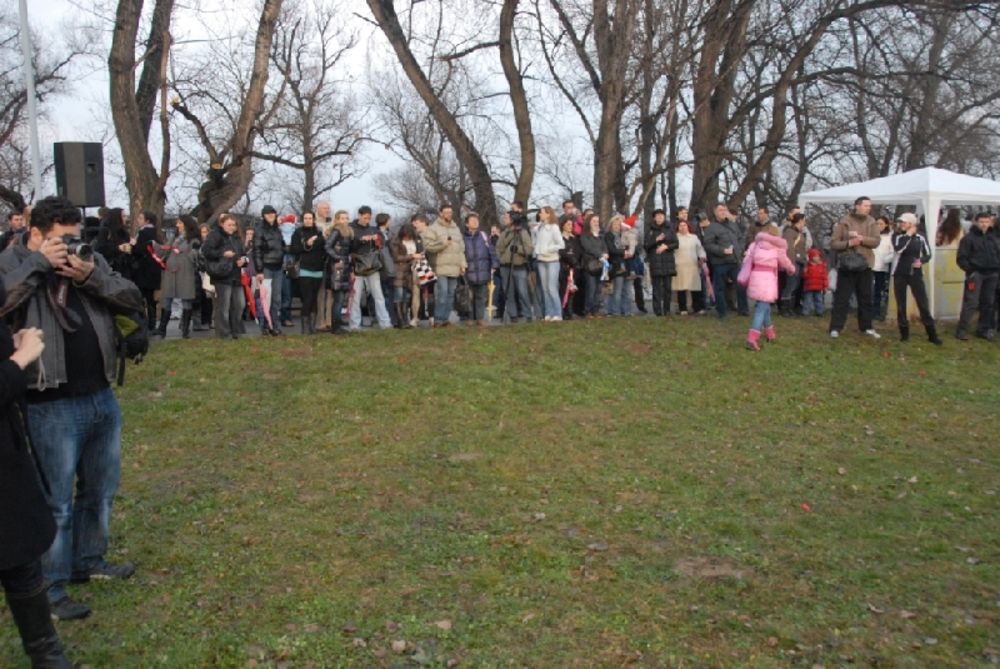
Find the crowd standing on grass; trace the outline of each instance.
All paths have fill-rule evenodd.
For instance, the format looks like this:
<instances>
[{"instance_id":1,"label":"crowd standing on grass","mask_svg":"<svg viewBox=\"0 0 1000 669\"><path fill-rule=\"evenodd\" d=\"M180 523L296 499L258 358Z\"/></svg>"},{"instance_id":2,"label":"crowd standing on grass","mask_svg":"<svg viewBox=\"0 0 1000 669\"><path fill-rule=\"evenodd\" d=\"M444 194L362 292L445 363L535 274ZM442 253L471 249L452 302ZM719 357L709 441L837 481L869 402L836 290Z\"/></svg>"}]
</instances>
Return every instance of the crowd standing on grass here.
<instances>
[{"instance_id":1,"label":"crowd standing on grass","mask_svg":"<svg viewBox=\"0 0 1000 669\"><path fill-rule=\"evenodd\" d=\"M873 322L885 320L890 288L895 298L900 340L909 340L908 299L913 298L930 343L942 344L928 304L923 270L933 253L914 213L872 219L870 199L858 198L851 212L832 227L830 263L811 235L804 213L793 207L779 224L762 205L744 229L729 206L720 202L710 214L656 210L640 235L637 218L614 215L608 221L566 199L559 214L547 205L531 213L518 201L488 231L477 214L442 205L432 221L418 214L394 227L391 217L362 206L354 217L323 202L315 210L281 216L269 205L251 226L226 213L211 226L182 215L164 227L153 213L141 212L133 226L122 209L110 209L83 225L79 210L62 197L39 200L33 211L12 213L0 242L0 412L0 581L33 666L69 667L50 617L66 620L88 616L90 608L70 597L68 584L131 577L135 566L108 562L111 511L120 476L121 413L111 387L136 333L166 336L176 307L181 337L210 328L217 337L239 339L253 322L264 336L281 336L291 325L293 295L300 295L300 333L346 334L376 325L380 328L450 327L456 321L479 327L492 323L629 317L651 308L653 317L696 316L712 310L723 320L733 311L751 319L745 344L752 352L777 339L774 316L824 315L828 291L833 290L829 337L840 338L853 301L860 333L879 339ZM947 215L934 245L957 244L957 264L967 275L956 338L966 340L975 320L977 337L995 340L1000 278L1000 232L994 215L980 212L967 232L956 215Z\"/></svg>"}]
</instances>

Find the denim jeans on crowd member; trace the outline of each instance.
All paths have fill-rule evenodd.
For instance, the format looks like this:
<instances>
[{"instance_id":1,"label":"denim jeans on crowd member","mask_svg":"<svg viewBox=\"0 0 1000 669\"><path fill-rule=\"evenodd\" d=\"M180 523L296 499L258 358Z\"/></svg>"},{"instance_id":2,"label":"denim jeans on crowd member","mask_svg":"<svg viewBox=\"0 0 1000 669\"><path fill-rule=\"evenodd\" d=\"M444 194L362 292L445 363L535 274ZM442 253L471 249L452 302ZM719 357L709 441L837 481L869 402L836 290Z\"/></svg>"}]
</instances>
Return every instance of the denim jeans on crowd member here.
<instances>
[{"instance_id":1,"label":"denim jeans on crowd member","mask_svg":"<svg viewBox=\"0 0 1000 669\"><path fill-rule=\"evenodd\" d=\"M801 277L804 269L804 265L800 263L796 263L796 273L791 275L781 272L780 275L785 277L783 288L780 297L782 304L782 308L786 309L790 311L794 311L794 296L801 282Z\"/></svg>"},{"instance_id":2,"label":"denim jeans on crowd member","mask_svg":"<svg viewBox=\"0 0 1000 669\"><path fill-rule=\"evenodd\" d=\"M353 294L350 305L350 328L355 331L361 327L361 306L366 303L369 295L373 298L377 321L382 329L388 329L392 326L382 293L380 276L377 272L366 276L354 275L353 286Z\"/></svg>"},{"instance_id":3,"label":"denim jeans on crowd member","mask_svg":"<svg viewBox=\"0 0 1000 669\"><path fill-rule=\"evenodd\" d=\"M469 306L470 310L462 320L470 321L487 321L486 306L489 284L483 284L466 284L469 292Z\"/></svg>"},{"instance_id":4,"label":"denim jeans on crowd member","mask_svg":"<svg viewBox=\"0 0 1000 669\"><path fill-rule=\"evenodd\" d=\"M594 316L599 314L601 307L601 294L600 277L594 275L589 272L584 272L585 282L585 315L590 316Z\"/></svg>"},{"instance_id":5,"label":"denim jeans on crowd member","mask_svg":"<svg viewBox=\"0 0 1000 669\"><path fill-rule=\"evenodd\" d=\"M347 297L347 292L342 290L331 291L330 307L331 317L331 328L340 328L347 327L348 323L343 320L343 311Z\"/></svg>"},{"instance_id":6,"label":"denim jeans on crowd member","mask_svg":"<svg viewBox=\"0 0 1000 669\"><path fill-rule=\"evenodd\" d=\"M559 293L559 279L560 265L559 261L550 261L552 262L538 261L538 268L541 284L540 283L543 299L544 317L561 317L562 311Z\"/></svg>"},{"instance_id":7,"label":"denim jeans on crowd member","mask_svg":"<svg viewBox=\"0 0 1000 669\"><path fill-rule=\"evenodd\" d=\"M528 286L527 267L523 266L501 266L501 276L505 298L505 312L511 320L515 320L521 315L532 321L533 311Z\"/></svg>"},{"instance_id":8,"label":"denim jeans on crowd member","mask_svg":"<svg viewBox=\"0 0 1000 669\"><path fill-rule=\"evenodd\" d=\"M283 269L270 269L264 268L263 275L265 279L271 279L271 297L270 304L261 306L268 309L273 329L280 329L284 285L287 281Z\"/></svg>"},{"instance_id":9,"label":"denim jeans on crowd member","mask_svg":"<svg viewBox=\"0 0 1000 669\"><path fill-rule=\"evenodd\" d=\"M112 505L120 481L122 417L114 392L107 388L90 395L29 404L27 408L28 426L32 445L39 467L49 486L48 502L57 526L56 537L42 561L45 578L49 584L49 598L52 603L66 596L65 587L74 571L86 571L101 564L107 551Z\"/></svg>"},{"instance_id":10,"label":"denim jeans on crowd member","mask_svg":"<svg viewBox=\"0 0 1000 669\"><path fill-rule=\"evenodd\" d=\"M455 300L455 295L458 285L458 277L452 277L438 276L435 289L435 300L434 315L436 324L441 324L449 322L451 313L453 309Z\"/></svg>"},{"instance_id":11,"label":"denim jeans on crowd member","mask_svg":"<svg viewBox=\"0 0 1000 669\"><path fill-rule=\"evenodd\" d=\"M380 277L384 305L394 293L394 277ZM387 309L390 319L391 324L394 328L399 325L397 315L395 309Z\"/></svg>"},{"instance_id":12,"label":"denim jeans on crowd member","mask_svg":"<svg viewBox=\"0 0 1000 669\"><path fill-rule=\"evenodd\" d=\"M730 280L735 284L740 272L740 266L735 263L727 263L723 265L712 265L712 286L715 290L715 311L719 314L719 318L725 318L729 312L729 306L726 300L726 287ZM736 307L742 313L748 311L747 300L747 291L737 284L736 289Z\"/></svg>"},{"instance_id":13,"label":"denim jeans on crowd member","mask_svg":"<svg viewBox=\"0 0 1000 669\"><path fill-rule=\"evenodd\" d=\"M846 324L851 296L857 295L857 311L859 330L864 332L872 328L872 309L873 273L871 269L866 269L861 271L852 271L838 270L837 283L834 295L833 306L829 328L830 331L841 331Z\"/></svg>"},{"instance_id":14,"label":"denim jeans on crowd member","mask_svg":"<svg viewBox=\"0 0 1000 669\"><path fill-rule=\"evenodd\" d=\"M610 316L623 316L630 315L629 300L625 288L627 281L626 275L622 274L613 277L611 294L607 306L607 314Z\"/></svg>"},{"instance_id":15,"label":"denim jeans on crowd member","mask_svg":"<svg viewBox=\"0 0 1000 669\"><path fill-rule=\"evenodd\" d=\"M824 312L824 307L825 293L821 291L808 291L803 293L803 314L807 316L814 312L816 316L822 316Z\"/></svg>"},{"instance_id":16,"label":"denim jeans on crowd member","mask_svg":"<svg viewBox=\"0 0 1000 669\"><path fill-rule=\"evenodd\" d=\"M773 325L771 314L772 304L767 302L757 301L755 306L755 310L751 322L750 329L760 331L767 327Z\"/></svg>"},{"instance_id":17,"label":"denim jeans on crowd member","mask_svg":"<svg viewBox=\"0 0 1000 669\"><path fill-rule=\"evenodd\" d=\"M214 302L214 324L216 336L222 338L226 338L239 335L242 331L242 315L245 305L244 291L242 285L216 283L216 295Z\"/></svg>"}]
</instances>

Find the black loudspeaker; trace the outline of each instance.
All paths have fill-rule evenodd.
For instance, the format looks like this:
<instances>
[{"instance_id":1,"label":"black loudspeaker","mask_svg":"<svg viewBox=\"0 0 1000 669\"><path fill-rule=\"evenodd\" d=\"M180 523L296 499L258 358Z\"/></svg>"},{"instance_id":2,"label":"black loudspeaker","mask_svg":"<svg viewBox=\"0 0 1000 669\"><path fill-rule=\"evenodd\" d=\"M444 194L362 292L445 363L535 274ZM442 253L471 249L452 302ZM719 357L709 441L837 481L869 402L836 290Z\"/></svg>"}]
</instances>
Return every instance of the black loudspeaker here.
<instances>
[{"instance_id":1,"label":"black loudspeaker","mask_svg":"<svg viewBox=\"0 0 1000 669\"><path fill-rule=\"evenodd\" d=\"M76 207L97 207L105 205L103 147L102 143L60 142L54 144L54 162L57 192L59 196L69 199Z\"/></svg>"}]
</instances>

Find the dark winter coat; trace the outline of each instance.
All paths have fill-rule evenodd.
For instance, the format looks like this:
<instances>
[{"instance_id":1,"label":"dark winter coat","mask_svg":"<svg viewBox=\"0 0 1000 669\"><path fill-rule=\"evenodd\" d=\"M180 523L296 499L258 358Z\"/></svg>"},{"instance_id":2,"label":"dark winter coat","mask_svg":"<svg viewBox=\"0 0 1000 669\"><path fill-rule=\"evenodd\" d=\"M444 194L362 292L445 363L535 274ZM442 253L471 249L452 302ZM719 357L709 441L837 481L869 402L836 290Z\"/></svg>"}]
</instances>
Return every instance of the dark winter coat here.
<instances>
[{"instance_id":1,"label":"dark winter coat","mask_svg":"<svg viewBox=\"0 0 1000 669\"><path fill-rule=\"evenodd\" d=\"M273 270L281 270L284 265L284 258L286 251L284 239L277 223L270 225L265 221L256 226L253 241L252 257L256 273L262 273L264 269Z\"/></svg>"},{"instance_id":2,"label":"dark winter coat","mask_svg":"<svg viewBox=\"0 0 1000 669\"><path fill-rule=\"evenodd\" d=\"M918 260L924 265L930 262L932 256L929 244L922 234L917 234L912 236L900 233L894 233L892 237L893 248L896 253L892 274L903 276L909 275L914 272L913 263Z\"/></svg>"},{"instance_id":3,"label":"dark winter coat","mask_svg":"<svg viewBox=\"0 0 1000 669\"><path fill-rule=\"evenodd\" d=\"M559 254L562 271L566 272L579 269L582 256L582 250L579 238L574 235L567 237L564 236L564 248L560 250Z\"/></svg>"},{"instance_id":4,"label":"dark winter coat","mask_svg":"<svg viewBox=\"0 0 1000 669\"><path fill-rule=\"evenodd\" d=\"M669 224L657 225L654 221L646 229L644 241L644 246L646 253L646 262L650 271L650 276L676 276L675 252L679 245L679 241L675 232ZM664 243L668 249L662 253L657 253L657 248ZM662 240L658 239L660 235L664 236Z\"/></svg>"},{"instance_id":5,"label":"dark winter coat","mask_svg":"<svg viewBox=\"0 0 1000 669\"><path fill-rule=\"evenodd\" d=\"M11 333L5 322L0 321L0 571L30 563L42 555L50 546L55 536L55 524L41 487L39 471L27 446L23 396L27 387L27 374L9 359L14 350ZM3 301L3 289L0 285L0 302Z\"/></svg>"},{"instance_id":6,"label":"dark winter coat","mask_svg":"<svg viewBox=\"0 0 1000 669\"><path fill-rule=\"evenodd\" d=\"M131 278L138 287L143 290L158 290L161 286L162 268L154 257L158 258L161 250L160 245L156 238L155 228L151 225L146 225L139 231L135 244L132 249L134 271Z\"/></svg>"},{"instance_id":7,"label":"dark winter coat","mask_svg":"<svg viewBox=\"0 0 1000 669\"><path fill-rule=\"evenodd\" d=\"M474 234L464 233L464 248L467 264L465 278L468 283L475 286L487 284L491 279L493 270L499 268L499 259L495 250L489 240L489 235L478 229Z\"/></svg>"},{"instance_id":8,"label":"dark winter coat","mask_svg":"<svg viewBox=\"0 0 1000 669\"><path fill-rule=\"evenodd\" d=\"M118 246L131 242L129 234L123 227L113 231L103 224L98 231L97 237L94 243L94 250L105 258L112 269L125 278L132 280L134 268L133 257L131 253L121 251Z\"/></svg>"},{"instance_id":9,"label":"dark winter coat","mask_svg":"<svg viewBox=\"0 0 1000 669\"><path fill-rule=\"evenodd\" d=\"M595 236L589 232L580 237L580 243L582 252L581 261L581 268L585 271L592 274L600 274L600 272L593 272L591 267L587 266L593 261L601 261L603 256L608 255L608 249L603 235Z\"/></svg>"},{"instance_id":10,"label":"dark winter coat","mask_svg":"<svg viewBox=\"0 0 1000 669\"><path fill-rule=\"evenodd\" d=\"M226 262L229 268L228 273L211 276L212 285L240 285L242 269L237 266L236 261L241 257L245 256L244 246L238 231L232 235L226 234L220 226L215 226L208 235L202 247L202 253L209 267L223 259L225 251L232 250L236 254Z\"/></svg>"},{"instance_id":11,"label":"dark winter coat","mask_svg":"<svg viewBox=\"0 0 1000 669\"><path fill-rule=\"evenodd\" d=\"M710 264L715 265L737 264L741 262L744 251L744 240L736 223L727 219L723 221L713 221L704 231L702 242ZM725 249L731 246L733 250L732 254L726 254Z\"/></svg>"},{"instance_id":12,"label":"dark winter coat","mask_svg":"<svg viewBox=\"0 0 1000 669\"><path fill-rule=\"evenodd\" d=\"M974 225L960 241L957 256L957 264L965 273L980 272L995 272L1000 270L1000 238L995 234L984 233Z\"/></svg>"},{"instance_id":13,"label":"dark winter coat","mask_svg":"<svg viewBox=\"0 0 1000 669\"><path fill-rule=\"evenodd\" d=\"M351 238L343 234L336 228L331 228L326 244L326 250L328 258L327 288L336 291L345 291L351 288Z\"/></svg>"},{"instance_id":14,"label":"dark winter coat","mask_svg":"<svg viewBox=\"0 0 1000 669\"><path fill-rule=\"evenodd\" d=\"M320 272L324 270L327 262L326 241L320 229L314 226L308 227L303 226L296 229L292 236L289 252L295 255L300 264L300 268L309 271ZM306 246L306 242L311 239L315 240L310 248Z\"/></svg>"}]
</instances>

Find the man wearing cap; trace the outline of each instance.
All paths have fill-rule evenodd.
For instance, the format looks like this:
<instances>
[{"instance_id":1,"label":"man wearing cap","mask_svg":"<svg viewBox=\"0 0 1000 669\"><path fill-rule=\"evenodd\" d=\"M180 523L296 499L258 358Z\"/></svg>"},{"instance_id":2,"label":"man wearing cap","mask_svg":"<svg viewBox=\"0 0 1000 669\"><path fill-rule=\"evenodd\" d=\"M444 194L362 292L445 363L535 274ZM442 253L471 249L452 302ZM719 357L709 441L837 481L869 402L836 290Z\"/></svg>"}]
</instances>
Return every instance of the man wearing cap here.
<instances>
[{"instance_id":1,"label":"man wearing cap","mask_svg":"<svg viewBox=\"0 0 1000 669\"><path fill-rule=\"evenodd\" d=\"M263 333L276 336L281 334L280 326L281 306L284 275L285 242L277 222L277 212L270 204L262 208L262 220L255 230L252 252L258 285L265 279L271 279L271 289L270 304L261 306L267 308L271 319L271 328Z\"/></svg>"}]
</instances>

